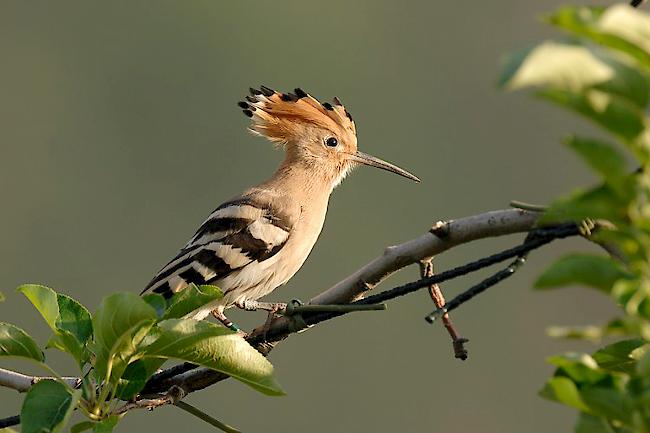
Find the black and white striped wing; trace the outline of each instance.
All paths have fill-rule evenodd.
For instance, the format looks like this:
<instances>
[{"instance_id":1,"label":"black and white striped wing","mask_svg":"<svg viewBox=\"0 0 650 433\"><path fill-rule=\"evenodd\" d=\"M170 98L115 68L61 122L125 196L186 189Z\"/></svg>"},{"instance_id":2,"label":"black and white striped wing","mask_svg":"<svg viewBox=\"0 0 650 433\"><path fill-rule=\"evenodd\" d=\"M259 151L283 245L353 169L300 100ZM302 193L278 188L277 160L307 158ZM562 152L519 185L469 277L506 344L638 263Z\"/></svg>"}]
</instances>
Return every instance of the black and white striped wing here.
<instances>
[{"instance_id":1,"label":"black and white striped wing","mask_svg":"<svg viewBox=\"0 0 650 433\"><path fill-rule=\"evenodd\" d=\"M290 234L292 224L285 218L280 217L267 207L261 206L249 200L241 200L227 203L216 209L201 226L193 237L174 259L162 268L142 292L152 291L168 298L191 283L197 284L206 284L222 279L256 261L261 262L277 254L285 244ZM224 287L225 292L229 289Z\"/></svg>"}]
</instances>

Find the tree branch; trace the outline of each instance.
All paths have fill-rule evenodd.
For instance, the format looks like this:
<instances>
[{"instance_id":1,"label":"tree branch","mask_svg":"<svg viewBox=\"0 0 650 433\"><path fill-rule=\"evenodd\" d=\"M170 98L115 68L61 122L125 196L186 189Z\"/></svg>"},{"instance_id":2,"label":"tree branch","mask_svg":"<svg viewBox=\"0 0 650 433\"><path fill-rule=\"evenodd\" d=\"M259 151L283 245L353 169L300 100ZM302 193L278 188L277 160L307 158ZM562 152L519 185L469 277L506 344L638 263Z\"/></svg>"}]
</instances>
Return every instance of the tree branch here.
<instances>
[{"instance_id":1,"label":"tree branch","mask_svg":"<svg viewBox=\"0 0 650 433\"><path fill-rule=\"evenodd\" d=\"M418 263L422 260L436 255L455 247L475 240L518 233L528 232L533 229L541 213L519 209L505 209L476 215L455 220L439 221L426 233L416 238L395 246L387 247L382 254L343 280L311 299L309 303L319 305L344 304L360 299L394 272L407 266ZM147 393L158 393L163 392L173 386L179 386L189 393L203 389L229 377L225 374L205 368L200 368L190 363L184 363L154 375L149 381L145 389ZM274 348L277 343L292 333L299 331L291 319L286 317L278 317L273 320L266 332L267 341L263 338L262 329L257 327L246 339L258 350L266 355Z\"/></svg>"},{"instance_id":2,"label":"tree branch","mask_svg":"<svg viewBox=\"0 0 650 433\"><path fill-rule=\"evenodd\" d=\"M481 239L531 231L535 226L541 213L534 211L518 209L504 209L444 222L439 221L425 234L401 244L386 248L382 254L343 280L311 299L309 304L318 305L347 304L364 299L360 303L371 300L378 295L363 299L366 294L393 273L403 268L439 254L456 246ZM121 406L120 413L136 408L153 407L164 404L174 404L189 393L200 390L229 377L222 373L188 363L183 363L155 374L142 392L143 399ZM272 320L264 336L260 326L246 338L255 348L265 355L271 351L277 343L291 334L304 329L306 323L296 327L296 321L290 317L279 317ZM23 392L41 378L0 369L0 386L6 386ZM402 295L438 282L461 274L457 268L382 293L391 295L385 299L392 299L392 292L402 290ZM468 265L473 270L503 260L503 258L485 262L486 258ZM321 321L342 315L342 313L326 313L330 316L316 321ZM78 378L64 378L73 385L77 384ZM171 390L181 390L180 395L171 397ZM517 247L506 251L517 252ZM308 316L311 322L316 315ZM155 398L144 399L147 395Z\"/></svg>"},{"instance_id":3,"label":"tree branch","mask_svg":"<svg viewBox=\"0 0 650 433\"><path fill-rule=\"evenodd\" d=\"M20 392L26 392L36 383L41 380L48 379L57 380L53 377L37 376L31 376L5 369L0 368L0 386L10 388ZM78 386L81 380L77 377L65 377L61 378L71 387L74 388Z\"/></svg>"}]
</instances>

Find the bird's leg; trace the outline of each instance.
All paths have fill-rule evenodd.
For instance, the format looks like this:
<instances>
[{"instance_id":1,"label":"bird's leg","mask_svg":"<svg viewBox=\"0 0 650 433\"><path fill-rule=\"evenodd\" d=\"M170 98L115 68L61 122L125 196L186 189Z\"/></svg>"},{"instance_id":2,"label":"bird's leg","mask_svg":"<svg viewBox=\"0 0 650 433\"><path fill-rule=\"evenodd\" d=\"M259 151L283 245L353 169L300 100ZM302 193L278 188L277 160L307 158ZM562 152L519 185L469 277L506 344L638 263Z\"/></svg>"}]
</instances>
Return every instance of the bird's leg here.
<instances>
[{"instance_id":1,"label":"bird's leg","mask_svg":"<svg viewBox=\"0 0 650 433\"><path fill-rule=\"evenodd\" d=\"M230 319L227 318L223 311L223 308L216 308L210 312L210 313L226 327L236 332L242 332L239 327L233 323Z\"/></svg>"},{"instance_id":2,"label":"bird's leg","mask_svg":"<svg viewBox=\"0 0 650 433\"><path fill-rule=\"evenodd\" d=\"M278 311L286 309L287 303L267 302L262 302L254 300L245 300L234 303L239 308L248 311L264 310L276 314Z\"/></svg>"},{"instance_id":3,"label":"bird's leg","mask_svg":"<svg viewBox=\"0 0 650 433\"><path fill-rule=\"evenodd\" d=\"M272 320L277 316L278 311L286 310L287 305L286 303L262 302L254 300L246 300L239 302L235 303L235 305L242 309L249 311L255 311L259 309L268 311L268 315L262 330L263 338L266 342L266 336L268 331L269 331Z\"/></svg>"}]
</instances>

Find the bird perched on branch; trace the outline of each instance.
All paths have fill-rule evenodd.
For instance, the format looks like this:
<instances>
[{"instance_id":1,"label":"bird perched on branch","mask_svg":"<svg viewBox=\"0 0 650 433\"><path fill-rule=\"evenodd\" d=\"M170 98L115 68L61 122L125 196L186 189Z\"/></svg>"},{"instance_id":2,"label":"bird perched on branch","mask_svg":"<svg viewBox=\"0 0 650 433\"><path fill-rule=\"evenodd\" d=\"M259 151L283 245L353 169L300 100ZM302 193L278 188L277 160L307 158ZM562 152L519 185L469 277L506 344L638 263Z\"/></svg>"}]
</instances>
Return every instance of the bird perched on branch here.
<instances>
[{"instance_id":1,"label":"bird perched on branch","mask_svg":"<svg viewBox=\"0 0 650 433\"><path fill-rule=\"evenodd\" d=\"M251 89L245 101L237 103L245 115L252 119L251 132L266 138L285 150L286 157L273 176L268 180L243 192L217 207L200 226L192 238L168 264L160 270L144 290L158 293L167 298L191 284L212 284L221 288L224 293L223 298L196 311L193 315L196 319L202 319L211 313L226 326L237 329L224 315L224 309L234 306L248 310L261 309L276 310L281 305L256 301L285 283L301 268L321 232L331 192L355 166L362 164L383 169L416 181L420 180L403 169L357 150L356 123L337 97L332 103L322 103L299 88L292 93L279 93L262 85L261 90Z\"/></svg>"}]
</instances>

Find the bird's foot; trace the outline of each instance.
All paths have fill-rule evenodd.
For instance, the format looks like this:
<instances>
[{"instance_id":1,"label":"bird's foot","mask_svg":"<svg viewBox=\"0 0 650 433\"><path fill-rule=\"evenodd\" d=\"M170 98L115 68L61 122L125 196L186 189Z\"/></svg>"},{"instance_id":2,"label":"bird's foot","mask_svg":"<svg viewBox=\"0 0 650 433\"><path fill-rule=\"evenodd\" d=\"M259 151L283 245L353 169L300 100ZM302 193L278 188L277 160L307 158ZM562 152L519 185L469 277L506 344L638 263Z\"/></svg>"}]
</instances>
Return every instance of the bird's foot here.
<instances>
[{"instance_id":1,"label":"bird's foot","mask_svg":"<svg viewBox=\"0 0 650 433\"><path fill-rule=\"evenodd\" d=\"M287 303L269 302L262 302L254 300L246 300L235 303L235 305L240 308L249 311L263 310L268 311L268 315L264 325L263 326L261 332L265 342L267 339L267 334L270 329L271 324L274 318L280 314L277 313L285 311L287 307Z\"/></svg>"},{"instance_id":2,"label":"bird's foot","mask_svg":"<svg viewBox=\"0 0 650 433\"><path fill-rule=\"evenodd\" d=\"M229 319L225 315L222 310L216 309L210 313L226 327L246 337L248 334L244 331L243 331L235 324Z\"/></svg>"},{"instance_id":3,"label":"bird's foot","mask_svg":"<svg viewBox=\"0 0 650 433\"><path fill-rule=\"evenodd\" d=\"M278 312L286 310L287 304L285 303L274 303L273 307L268 311L267 318L263 327L263 340L267 342L267 336L269 329L270 331L271 324L274 318L279 315Z\"/></svg>"}]
</instances>

